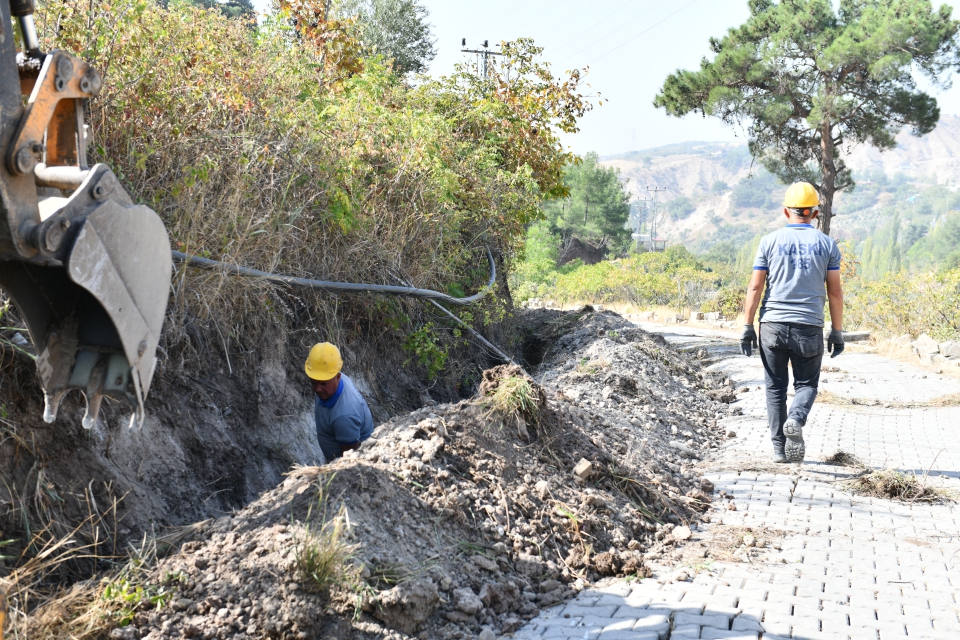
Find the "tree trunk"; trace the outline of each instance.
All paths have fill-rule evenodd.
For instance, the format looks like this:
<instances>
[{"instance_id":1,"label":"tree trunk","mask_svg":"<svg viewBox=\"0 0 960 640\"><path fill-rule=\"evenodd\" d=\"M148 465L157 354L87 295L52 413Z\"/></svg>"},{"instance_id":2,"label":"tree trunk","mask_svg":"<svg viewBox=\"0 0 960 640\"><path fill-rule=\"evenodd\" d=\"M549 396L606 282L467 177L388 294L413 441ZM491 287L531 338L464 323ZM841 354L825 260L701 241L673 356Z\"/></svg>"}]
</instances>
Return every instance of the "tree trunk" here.
<instances>
[{"instance_id":1,"label":"tree trunk","mask_svg":"<svg viewBox=\"0 0 960 640\"><path fill-rule=\"evenodd\" d=\"M820 189L820 214L818 218L818 227L825 234L830 235L831 220L833 216L832 211L832 202L836 190L835 186L837 174L834 160L835 156L835 148L833 140L831 123L827 122L821 126L821 171L822 175Z\"/></svg>"}]
</instances>

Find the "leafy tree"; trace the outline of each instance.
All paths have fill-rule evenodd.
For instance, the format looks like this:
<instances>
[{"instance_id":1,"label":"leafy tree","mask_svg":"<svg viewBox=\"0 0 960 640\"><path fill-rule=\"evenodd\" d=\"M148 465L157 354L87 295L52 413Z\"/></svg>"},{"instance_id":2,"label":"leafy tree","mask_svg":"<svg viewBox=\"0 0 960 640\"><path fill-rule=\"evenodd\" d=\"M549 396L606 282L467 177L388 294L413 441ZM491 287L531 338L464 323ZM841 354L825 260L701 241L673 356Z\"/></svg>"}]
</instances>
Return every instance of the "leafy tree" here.
<instances>
[{"instance_id":1,"label":"leafy tree","mask_svg":"<svg viewBox=\"0 0 960 640\"><path fill-rule=\"evenodd\" d=\"M725 182L721 180L716 180L711 186L710 190L712 194L720 195L730 190L729 185Z\"/></svg>"},{"instance_id":2,"label":"leafy tree","mask_svg":"<svg viewBox=\"0 0 960 640\"><path fill-rule=\"evenodd\" d=\"M229 18L238 18L251 17L256 12L251 0L178 0L184 5L207 9L217 9Z\"/></svg>"},{"instance_id":3,"label":"leafy tree","mask_svg":"<svg viewBox=\"0 0 960 640\"><path fill-rule=\"evenodd\" d=\"M672 220L681 220L686 218L696 210L696 206L691 199L682 195L667 202L665 206L669 215Z\"/></svg>"},{"instance_id":4,"label":"leafy tree","mask_svg":"<svg viewBox=\"0 0 960 640\"><path fill-rule=\"evenodd\" d=\"M890 272L899 272L901 268L900 233L900 219L898 213L894 215L877 233L866 240L860 254L861 273L865 279L876 279Z\"/></svg>"},{"instance_id":5,"label":"leafy tree","mask_svg":"<svg viewBox=\"0 0 960 640\"><path fill-rule=\"evenodd\" d=\"M436 55L435 41L427 21L428 11L419 0L342 0L336 7L335 16L342 18L356 16L360 26L362 43L367 52L381 54L393 61L393 67L398 76L410 72L423 73Z\"/></svg>"},{"instance_id":6,"label":"leafy tree","mask_svg":"<svg viewBox=\"0 0 960 640\"><path fill-rule=\"evenodd\" d=\"M564 244L574 237L591 242L598 246L606 246L618 251L630 241L630 230L625 228L630 212L629 196L621 182L618 169L602 166L596 153L591 152L567 166L563 180L569 191L568 198L545 202L542 209L552 232L561 235Z\"/></svg>"},{"instance_id":7,"label":"leafy tree","mask_svg":"<svg viewBox=\"0 0 960 640\"><path fill-rule=\"evenodd\" d=\"M939 220L928 235L919 239L910 249L908 255L912 264L922 267L930 265L936 265L950 267L956 265L960 259L960 211L952 211Z\"/></svg>"},{"instance_id":8,"label":"leafy tree","mask_svg":"<svg viewBox=\"0 0 960 640\"><path fill-rule=\"evenodd\" d=\"M733 189L732 198L733 207L744 208L766 208L779 206L780 201L773 196L782 186L774 175L766 171L760 171L753 175L742 178Z\"/></svg>"},{"instance_id":9,"label":"leafy tree","mask_svg":"<svg viewBox=\"0 0 960 640\"><path fill-rule=\"evenodd\" d=\"M917 88L913 71L921 72L935 87L947 86L946 74L958 64L957 36L959 23L951 17L952 8L944 3L934 12L929 0L840 0L835 10L832 0L749 0L750 17L742 26L730 29L724 38L709 40L714 60L703 59L698 71L679 70L668 77L653 103L675 117L698 111L747 128L751 154L784 181L808 180L817 187L821 195L821 229L829 234L834 193L853 185L851 174L840 153L854 144L867 143L882 150L895 147L895 135L905 126L918 136L931 132L940 118L935 98Z\"/></svg>"}]
</instances>

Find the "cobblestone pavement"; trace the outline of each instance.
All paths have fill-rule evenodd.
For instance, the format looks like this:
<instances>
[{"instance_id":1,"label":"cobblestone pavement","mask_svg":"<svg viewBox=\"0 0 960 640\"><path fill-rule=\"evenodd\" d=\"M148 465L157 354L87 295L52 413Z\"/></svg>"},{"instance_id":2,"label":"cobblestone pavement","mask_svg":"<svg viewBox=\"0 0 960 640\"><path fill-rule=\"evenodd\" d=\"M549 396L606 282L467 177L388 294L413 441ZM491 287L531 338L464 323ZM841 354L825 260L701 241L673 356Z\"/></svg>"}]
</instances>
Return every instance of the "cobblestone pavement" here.
<instances>
[{"instance_id":1,"label":"cobblestone pavement","mask_svg":"<svg viewBox=\"0 0 960 640\"><path fill-rule=\"evenodd\" d=\"M711 524L695 532L694 540L708 541L726 528L747 527L758 534L772 531L783 537L779 544L763 550L738 549L742 562L685 561L692 580L674 581L677 567L659 567L653 578L584 589L574 601L549 609L513 635L517 638L600 638L604 640L658 640L689 638L880 640L929 638L941 640L960 639L960 510L950 504L912 504L855 496L837 485L854 470L824 464L821 459L843 449L871 465L927 473L931 482L960 489L960 408L937 401L960 391L960 380L852 348L837 359L825 359L822 386L838 403L817 403L804 432L808 450L803 465L771 465L759 358L728 357L712 365L728 374L742 389L736 405L744 412L723 422L737 434L717 457L703 463L716 488ZM722 334L687 328L650 327L678 344L716 341ZM733 500L720 499L721 491Z\"/></svg>"}]
</instances>

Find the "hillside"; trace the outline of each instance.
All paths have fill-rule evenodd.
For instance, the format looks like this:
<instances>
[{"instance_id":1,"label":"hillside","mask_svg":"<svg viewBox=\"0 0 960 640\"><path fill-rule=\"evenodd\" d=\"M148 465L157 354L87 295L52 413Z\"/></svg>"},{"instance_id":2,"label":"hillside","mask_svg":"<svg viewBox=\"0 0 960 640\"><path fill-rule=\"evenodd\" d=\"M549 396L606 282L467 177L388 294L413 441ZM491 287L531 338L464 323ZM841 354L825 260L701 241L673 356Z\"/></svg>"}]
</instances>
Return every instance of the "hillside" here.
<instances>
[{"instance_id":1,"label":"hillside","mask_svg":"<svg viewBox=\"0 0 960 640\"><path fill-rule=\"evenodd\" d=\"M722 240L746 241L757 233L777 226L780 218L776 213L784 186L753 162L744 143L690 142L643 150L602 158L603 164L619 169L630 191L638 198L653 198L648 186L664 189L655 195L662 212L670 202L682 197L690 199L690 206L686 214L664 213L658 235L672 242L681 242L692 250L701 251ZM884 152L865 147L852 149L847 161L854 171L859 186L851 192L841 192L835 200L835 236L861 242L890 216L883 210L891 203L916 197L923 190L938 184L953 192L960 183L960 116L943 116L937 128L929 135L918 139L906 132L899 134L897 148ZM933 223L925 219L921 223Z\"/></svg>"}]
</instances>

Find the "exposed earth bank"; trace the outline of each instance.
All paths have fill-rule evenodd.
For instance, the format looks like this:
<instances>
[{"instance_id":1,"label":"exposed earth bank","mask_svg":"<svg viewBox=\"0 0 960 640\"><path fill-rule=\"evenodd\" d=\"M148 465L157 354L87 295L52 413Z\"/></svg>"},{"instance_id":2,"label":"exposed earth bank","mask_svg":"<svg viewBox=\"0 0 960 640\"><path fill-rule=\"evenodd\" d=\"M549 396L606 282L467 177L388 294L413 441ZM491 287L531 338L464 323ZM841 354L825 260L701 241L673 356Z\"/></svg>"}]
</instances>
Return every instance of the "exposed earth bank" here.
<instances>
[{"instance_id":1,"label":"exposed earth bank","mask_svg":"<svg viewBox=\"0 0 960 640\"><path fill-rule=\"evenodd\" d=\"M137 612L129 625L112 633L121 638L491 638L515 630L541 607L560 602L605 576L645 576L647 563L691 536L708 504L712 487L692 472L690 463L718 446L726 435L715 421L729 412L729 382L703 373L695 357L681 353L613 313L525 311L528 351L543 354L535 383L517 367L502 366L485 373L479 395L470 400L427 407L382 423L360 450L329 466L294 468L285 481L235 513L190 529L190 536L152 570L147 581L167 590L162 608ZM323 524L342 533L341 543L354 546L353 579L324 593L297 568Z\"/></svg>"}]
</instances>

